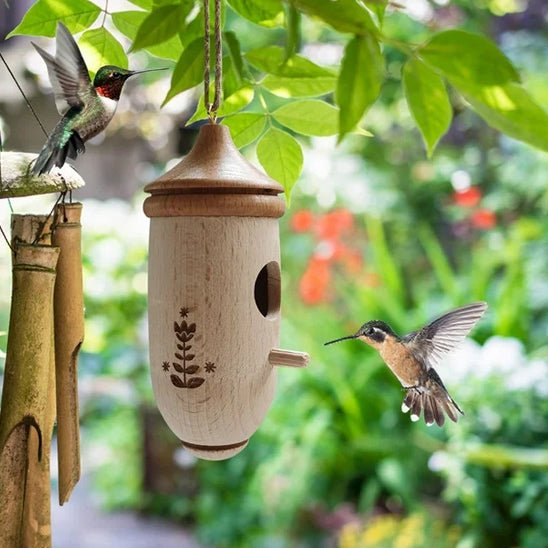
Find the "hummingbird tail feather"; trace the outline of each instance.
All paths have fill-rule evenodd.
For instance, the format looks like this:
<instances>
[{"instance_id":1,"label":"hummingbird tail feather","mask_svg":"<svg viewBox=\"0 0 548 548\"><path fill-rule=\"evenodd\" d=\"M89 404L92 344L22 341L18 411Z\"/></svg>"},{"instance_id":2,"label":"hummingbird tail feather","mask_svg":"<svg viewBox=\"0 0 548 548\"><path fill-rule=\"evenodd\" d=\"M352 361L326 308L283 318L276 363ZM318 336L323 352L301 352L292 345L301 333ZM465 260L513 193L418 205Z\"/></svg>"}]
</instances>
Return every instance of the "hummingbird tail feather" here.
<instances>
[{"instance_id":1,"label":"hummingbird tail feather","mask_svg":"<svg viewBox=\"0 0 548 548\"><path fill-rule=\"evenodd\" d=\"M62 145L57 145L58 141L55 137L55 133L49 137L37 158L32 169L32 173L37 176L49 173L54 165L58 167L62 167L66 160L67 156L74 159L81 153L85 153L85 146L83 141L80 137L77 132L72 132L67 141Z\"/></svg>"},{"instance_id":2,"label":"hummingbird tail feather","mask_svg":"<svg viewBox=\"0 0 548 548\"><path fill-rule=\"evenodd\" d=\"M452 398L446 392L444 400L443 398L440 403L442 404L444 409L446 413L453 422L457 422L459 413L464 416L464 414L460 408Z\"/></svg>"},{"instance_id":3,"label":"hummingbird tail feather","mask_svg":"<svg viewBox=\"0 0 548 548\"><path fill-rule=\"evenodd\" d=\"M457 422L459 413L464 414L460 408L456 403L449 395L446 390L438 385L434 386L421 386L415 389L409 390L402 404L402 412L411 411L411 419L414 423L420 419L421 412L423 412L425 423L430 427L434 422L439 426L443 426L445 419L445 413L453 422Z\"/></svg>"}]
</instances>

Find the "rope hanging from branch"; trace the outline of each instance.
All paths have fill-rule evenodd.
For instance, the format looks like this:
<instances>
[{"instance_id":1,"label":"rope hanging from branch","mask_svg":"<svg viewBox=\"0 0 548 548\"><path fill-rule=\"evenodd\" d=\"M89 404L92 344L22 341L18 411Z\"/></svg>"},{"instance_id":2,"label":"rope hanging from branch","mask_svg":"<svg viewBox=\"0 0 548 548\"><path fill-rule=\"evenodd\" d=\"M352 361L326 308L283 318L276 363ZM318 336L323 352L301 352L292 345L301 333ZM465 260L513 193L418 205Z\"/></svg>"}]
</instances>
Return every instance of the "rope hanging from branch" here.
<instances>
[{"instance_id":1,"label":"rope hanging from branch","mask_svg":"<svg viewBox=\"0 0 548 548\"><path fill-rule=\"evenodd\" d=\"M221 98L222 78L222 40L221 17L221 4L222 0L215 0L214 23L215 57L215 77L214 98L212 103L210 100L210 52L211 48L210 23L209 0L203 0L204 6L204 105L210 121L216 123L217 119L217 112L219 108Z\"/></svg>"}]
</instances>

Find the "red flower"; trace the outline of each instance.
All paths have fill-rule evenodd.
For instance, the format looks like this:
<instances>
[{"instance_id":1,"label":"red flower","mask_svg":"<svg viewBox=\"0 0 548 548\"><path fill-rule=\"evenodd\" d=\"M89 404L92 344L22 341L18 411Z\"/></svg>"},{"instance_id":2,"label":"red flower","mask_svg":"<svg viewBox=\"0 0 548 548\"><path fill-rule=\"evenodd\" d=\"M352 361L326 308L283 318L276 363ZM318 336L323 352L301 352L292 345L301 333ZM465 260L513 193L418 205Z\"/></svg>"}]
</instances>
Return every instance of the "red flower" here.
<instances>
[{"instance_id":1,"label":"red flower","mask_svg":"<svg viewBox=\"0 0 548 548\"><path fill-rule=\"evenodd\" d=\"M488 229L493 228L496 224L496 217L495 213L491 210L487 209L480 209L473 213L471 218L472 224L475 228L482 229Z\"/></svg>"},{"instance_id":2,"label":"red flower","mask_svg":"<svg viewBox=\"0 0 548 548\"><path fill-rule=\"evenodd\" d=\"M343 264L345 269L348 274L355 274L359 273L362 268L363 264L363 260L362 256L360 252L355 250L349 250L341 259L342 264Z\"/></svg>"},{"instance_id":3,"label":"red flower","mask_svg":"<svg viewBox=\"0 0 548 548\"><path fill-rule=\"evenodd\" d=\"M305 303L311 305L317 304L327 299L327 292L331 278L331 274L328 263L322 258L312 257L307 268L300 281L299 288L300 296Z\"/></svg>"},{"instance_id":4,"label":"red flower","mask_svg":"<svg viewBox=\"0 0 548 548\"><path fill-rule=\"evenodd\" d=\"M317 234L320 239L332 240L337 239L344 233L349 231L353 226L354 221L352 213L345 209L339 209L328 213L319 218L316 227Z\"/></svg>"},{"instance_id":5,"label":"red flower","mask_svg":"<svg viewBox=\"0 0 548 548\"><path fill-rule=\"evenodd\" d=\"M312 228L314 221L314 216L312 212L308 210L302 210L295 213L292 217L290 223L291 229L295 232L299 233L308 231Z\"/></svg>"},{"instance_id":6,"label":"red flower","mask_svg":"<svg viewBox=\"0 0 548 548\"><path fill-rule=\"evenodd\" d=\"M350 252L349 248L344 244L340 242L334 242L333 252L332 257L335 260L342 261Z\"/></svg>"},{"instance_id":7,"label":"red flower","mask_svg":"<svg viewBox=\"0 0 548 548\"><path fill-rule=\"evenodd\" d=\"M482 196L480 191L478 187L473 186L465 190L455 192L453 195L454 202L459 206L464 207L473 207L477 205L480 201Z\"/></svg>"}]
</instances>

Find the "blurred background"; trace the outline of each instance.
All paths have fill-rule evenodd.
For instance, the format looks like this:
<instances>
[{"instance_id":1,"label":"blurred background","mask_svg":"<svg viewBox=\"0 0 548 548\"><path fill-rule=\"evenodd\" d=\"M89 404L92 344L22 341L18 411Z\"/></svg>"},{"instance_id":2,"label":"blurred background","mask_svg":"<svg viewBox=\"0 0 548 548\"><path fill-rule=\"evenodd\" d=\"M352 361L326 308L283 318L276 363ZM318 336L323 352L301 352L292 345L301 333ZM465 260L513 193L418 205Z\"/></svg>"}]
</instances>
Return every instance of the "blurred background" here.
<instances>
[{"instance_id":1,"label":"blurred background","mask_svg":"<svg viewBox=\"0 0 548 548\"><path fill-rule=\"evenodd\" d=\"M148 220L142 212L143 186L173 165L191 147L197 128L183 126L195 108L199 94L191 90L159 110L170 79L130 79L108 131L93 141L75 164L88 185L74 197L84 202L83 237L87 333L79 363L84 478L62 510L53 503L53 546L329 546L352 547L547 546L548 531L548 156L491 130L455 96L453 124L432 159L428 161L398 85L403 57L391 50L381 98L367 115L366 126L374 138L351 136L339 147L333 138L313 138L305 143L305 167L281 226L283 285L282 347L308 350L312 360L307 370L280 370L276 400L266 419L243 453L226 462L199 462L183 450L154 407L148 367L146 301ZM351 333L368 319L383 319L399 333L410 332L454 306L485 299L491 307L472 335L438 370L465 415L459 423L429 428L401 413L402 389L374 351L354 341L324 348L325 341ZM457 26L490 35L519 69L526 86L540 104L548 105L548 64L547 5L541 0L412 0L403 14L386 17L387 34L417 42L424 38L424 24L434 29ZM48 130L58 120L44 65L26 37L0 41L0 49ZM5 150L38 151L45 139L4 66L0 66L0 126ZM337 65L343 49L339 37L326 27L306 21L303 54L320 63ZM2 243L0 250L0 373L2 369L9 313L11 274L9 249ZM282 31L255 27L228 11L227 24L246 45L283 43ZM17 24L32 1L0 3L0 40ZM12 200L11 207L18 213L50 211L54 196ZM140 53L130 57L131 67L173 65ZM0 200L0 224L9 228L10 206ZM128 4L111 0L111 10ZM253 162L254 150L243 150Z\"/></svg>"}]
</instances>

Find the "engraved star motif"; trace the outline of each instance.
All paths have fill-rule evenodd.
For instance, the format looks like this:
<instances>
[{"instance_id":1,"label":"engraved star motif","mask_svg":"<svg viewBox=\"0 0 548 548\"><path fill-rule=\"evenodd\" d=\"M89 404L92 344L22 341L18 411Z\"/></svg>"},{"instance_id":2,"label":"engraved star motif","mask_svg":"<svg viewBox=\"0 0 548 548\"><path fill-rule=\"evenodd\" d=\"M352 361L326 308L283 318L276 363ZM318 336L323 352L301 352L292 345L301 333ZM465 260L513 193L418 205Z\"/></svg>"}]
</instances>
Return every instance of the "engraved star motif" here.
<instances>
[{"instance_id":1,"label":"engraved star motif","mask_svg":"<svg viewBox=\"0 0 548 548\"><path fill-rule=\"evenodd\" d=\"M185 318L188 316L189 312L189 308L185 307L181 307L179 312L181 317L184 318Z\"/></svg>"},{"instance_id":2,"label":"engraved star motif","mask_svg":"<svg viewBox=\"0 0 548 548\"><path fill-rule=\"evenodd\" d=\"M205 371L209 373L211 373L215 372L216 367L214 363L212 362L206 362L205 367Z\"/></svg>"},{"instance_id":3,"label":"engraved star motif","mask_svg":"<svg viewBox=\"0 0 548 548\"><path fill-rule=\"evenodd\" d=\"M163 361L162 367L164 371L168 371L170 368L170 366L169 362L165 361L164 363Z\"/></svg>"}]
</instances>

